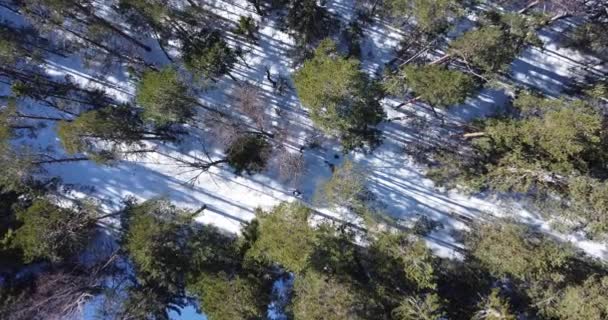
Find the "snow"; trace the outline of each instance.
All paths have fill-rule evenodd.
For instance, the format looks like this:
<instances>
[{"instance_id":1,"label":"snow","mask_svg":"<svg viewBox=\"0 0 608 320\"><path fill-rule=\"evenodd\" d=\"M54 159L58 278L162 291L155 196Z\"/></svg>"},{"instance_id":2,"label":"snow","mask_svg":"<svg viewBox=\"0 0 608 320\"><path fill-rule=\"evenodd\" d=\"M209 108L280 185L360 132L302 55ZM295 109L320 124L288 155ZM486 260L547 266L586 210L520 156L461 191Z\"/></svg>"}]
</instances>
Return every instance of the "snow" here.
<instances>
[{"instance_id":1,"label":"snow","mask_svg":"<svg viewBox=\"0 0 608 320\"><path fill-rule=\"evenodd\" d=\"M190 171L172 159L194 159L203 157L203 144L215 160L222 156L220 149L206 133L194 128L187 128L192 134L179 143L150 144L157 152L106 166L90 162L78 162L47 165L42 176L58 176L68 188L66 192L70 197L96 197L107 211L120 209L124 197L131 196L142 200L166 196L178 206L195 210L206 204L207 208L196 220L203 223L211 223L232 232L238 232L243 222L252 219L255 207L269 208L283 201L295 201L294 188L302 192L302 200L312 205L314 189L332 175L327 161L337 166L344 160L334 140L322 138L322 148L304 151L306 167L300 182L294 185L278 178L275 162L261 174L237 176L227 167L216 167L192 181L199 173ZM456 232L468 229L466 221L455 217L465 217L475 220L487 220L500 216L510 216L540 228L574 244L593 257L608 259L607 244L593 242L576 235L560 235L550 230L548 222L506 197L499 195L468 195L452 190L441 190L424 176L425 169L404 152L404 147L413 142L439 140L438 132L431 130L437 124L427 109L418 103L395 111L389 106L397 104L386 98L384 102L389 116L406 118L382 124L384 143L371 154L352 154L348 156L363 167L369 175L368 187L375 195L383 213L406 220L424 215L441 223L444 227L431 233L427 238L430 247L440 256L457 258L462 244L458 242ZM232 74L239 79L260 84L265 92L265 100L271 110L282 110L281 115L274 115L275 122L287 125L292 136L288 142L295 151L315 134L306 110L301 107L293 89L281 96L274 93L265 73L267 67L275 79L278 74L287 77L294 72L293 61L288 57L295 44L290 35L279 29L275 17L260 18L245 0L222 1L218 0L208 7L215 13L234 21L241 15L251 15L261 23L257 45L245 44L236 38L231 40L248 51L247 66L240 62ZM528 48L511 64L511 76L521 84L536 87L555 97L588 71L581 70L580 66L593 58L559 47L555 35L567 28L567 22L560 22L542 30L541 35L546 49ZM133 98L134 87L123 70L114 70L106 76L91 68L86 68L81 60L74 56L67 58L54 58L46 63L47 74L59 78L69 75L82 86L102 87L118 100L126 101ZM362 41L362 68L371 75L377 74L391 58L402 36L401 32L376 18L365 30L365 37ZM460 122L495 113L508 102L509 94L506 90L488 88L444 114L450 122ZM48 122L46 127L39 130L35 138L24 136L17 141L39 150L49 150L58 155L65 155L54 131L54 123ZM216 105L228 105L231 92L237 85L227 77L199 95L202 101ZM328 8L341 17L344 23L354 18L355 0L328 1ZM407 113L428 114L430 129L421 131L412 130L413 120ZM154 47L154 61L166 61L156 44L150 42ZM33 111L46 112L32 101ZM597 72L607 72L605 68L597 67ZM317 208L326 213L328 208Z\"/></svg>"}]
</instances>

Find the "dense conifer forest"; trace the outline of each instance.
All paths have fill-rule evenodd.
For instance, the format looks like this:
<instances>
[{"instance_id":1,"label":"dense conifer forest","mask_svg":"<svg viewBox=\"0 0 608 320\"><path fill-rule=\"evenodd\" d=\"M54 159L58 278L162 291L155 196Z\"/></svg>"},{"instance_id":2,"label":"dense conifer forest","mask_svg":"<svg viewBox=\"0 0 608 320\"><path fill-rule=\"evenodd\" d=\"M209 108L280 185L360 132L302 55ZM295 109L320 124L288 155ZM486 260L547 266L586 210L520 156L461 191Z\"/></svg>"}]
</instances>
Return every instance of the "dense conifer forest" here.
<instances>
[{"instance_id":1,"label":"dense conifer forest","mask_svg":"<svg viewBox=\"0 0 608 320\"><path fill-rule=\"evenodd\" d=\"M509 320L523 319L608 320L608 0L0 0L0 320L100 319L319 320Z\"/></svg>"}]
</instances>

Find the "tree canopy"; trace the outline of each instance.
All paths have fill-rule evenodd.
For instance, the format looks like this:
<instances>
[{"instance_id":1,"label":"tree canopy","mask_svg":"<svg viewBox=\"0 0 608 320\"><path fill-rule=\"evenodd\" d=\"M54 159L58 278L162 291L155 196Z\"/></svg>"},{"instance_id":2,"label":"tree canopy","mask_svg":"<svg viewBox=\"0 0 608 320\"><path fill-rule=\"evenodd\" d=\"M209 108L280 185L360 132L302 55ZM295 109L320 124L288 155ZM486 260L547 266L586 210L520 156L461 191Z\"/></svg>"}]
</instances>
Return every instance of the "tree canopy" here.
<instances>
[{"instance_id":1,"label":"tree canopy","mask_svg":"<svg viewBox=\"0 0 608 320\"><path fill-rule=\"evenodd\" d=\"M379 89L359 68L359 62L352 58L346 59L338 54L335 43L330 40L324 40L316 50L313 58L304 62L303 67L294 74L294 80L298 95L304 106L310 109L312 119L316 126L324 132L338 137L346 150L367 146L375 146L379 141L379 132L375 127L384 117L384 113L379 102Z\"/></svg>"},{"instance_id":2,"label":"tree canopy","mask_svg":"<svg viewBox=\"0 0 608 320\"><path fill-rule=\"evenodd\" d=\"M179 77L178 72L170 66L160 71L148 71L144 73L142 78L137 86L136 99L137 103L144 109L143 114L143 118L156 124L162 126L173 123L179 123L189 119L194 113L194 101L189 95L188 88Z\"/></svg>"}]
</instances>

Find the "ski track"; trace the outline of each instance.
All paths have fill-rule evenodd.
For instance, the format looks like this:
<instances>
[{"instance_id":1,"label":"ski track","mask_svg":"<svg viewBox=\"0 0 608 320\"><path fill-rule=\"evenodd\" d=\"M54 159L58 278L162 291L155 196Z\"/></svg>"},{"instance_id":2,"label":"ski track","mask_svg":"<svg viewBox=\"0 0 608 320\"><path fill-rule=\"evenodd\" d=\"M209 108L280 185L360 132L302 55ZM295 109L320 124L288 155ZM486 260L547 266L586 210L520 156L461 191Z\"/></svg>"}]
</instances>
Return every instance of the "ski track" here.
<instances>
[{"instance_id":1,"label":"ski track","mask_svg":"<svg viewBox=\"0 0 608 320\"><path fill-rule=\"evenodd\" d=\"M180 158L203 158L203 144L214 159L222 156L221 149L204 133L191 129L193 133L178 144L169 143L154 145L159 152L123 161L111 167L85 162L46 165L43 177L59 176L67 187L66 194L73 197L92 197L98 199L106 211L119 210L125 197L130 196L142 200L165 196L180 207L196 209L206 204L207 208L196 220L203 223L211 223L232 232L238 232L242 222L253 219L255 207L269 208L283 201L294 201L293 190L302 191L302 201L312 204L315 188L330 177L331 171L325 161L338 165L344 160L335 141L324 138L321 149L304 151L306 167L302 180L297 185L279 180L275 162L262 174L237 176L227 167L213 168L193 183L188 182L197 175L162 154ZM457 249L462 247L454 231L467 229L467 224L454 218L454 214L477 220L511 216L572 243L593 257L608 259L607 244L590 241L577 234L563 235L552 231L548 222L532 212L523 209L521 205L497 194L469 196L455 191L438 189L424 174L425 170L404 153L403 149L409 142L432 138L415 132L409 127L411 119L383 123L384 143L370 155L354 154L348 156L362 166L369 175L368 186L385 213L401 219L414 219L423 215L443 223L443 228L433 232L427 239L430 247L440 256L458 258ZM260 23L259 43L255 45L241 44L248 51L247 67L240 61L232 74L239 79L259 84L264 90L270 114L280 108L283 114L273 119L279 124L289 120L291 152L295 152L314 131L306 110L301 107L293 88L282 96L274 93L264 75L267 66L273 75L290 76L294 71L289 54L294 44L290 35L280 30L273 17L260 18L245 0L222 1L207 1L210 10L235 22L240 15L251 15ZM559 46L556 37L569 26L564 20L540 31L546 50L527 48L511 65L511 76L521 84L539 89L551 96L557 96L575 79L582 77L581 63L593 61L593 58ZM134 93L134 85L129 82L123 70L116 70L105 76L85 67L78 57L48 61L46 69L49 75L59 78L70 75L83 86L103 87L117 100L131 100ZM365 37L362 41L362 69L371 75L377 74L392 57L401 37L400 31L375 18L365 29ZM449 120L459 122L494 113L507 103L510 94L503 89L485 88L462 105L451 108L447 113ZM47 123L35 137L23 136L15 143L28 144L32 148L66 156L54 131L54 123ZM200 96L203 102L219 105L228 105L231 91L237 84L226 77ZM344 24L353 19L356 0L338 0L328 2L328 9L337 15ZM149 61L166 61L156 42L150 39L145 43L155 47ZM389 118L405 115L389 106L399 103L386 98L384 102ZM38 114L48 113L48 109L30 102L29 110ZM429 113L420 104L404 107L418 113ZM8 20L10 13L5 10L0 13ZM336 215L326 209L318 208L322 212Z\"/></svg>"}]
</instances>

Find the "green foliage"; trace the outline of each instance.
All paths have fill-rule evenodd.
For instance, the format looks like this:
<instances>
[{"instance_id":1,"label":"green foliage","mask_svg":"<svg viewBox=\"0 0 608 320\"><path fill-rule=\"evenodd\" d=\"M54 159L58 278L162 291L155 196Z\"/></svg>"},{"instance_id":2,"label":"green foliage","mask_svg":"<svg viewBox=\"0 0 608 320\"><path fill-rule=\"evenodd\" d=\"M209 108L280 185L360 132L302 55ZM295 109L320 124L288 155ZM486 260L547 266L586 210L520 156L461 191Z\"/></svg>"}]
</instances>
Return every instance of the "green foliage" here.
<instances>
[{"instance_id":1,"label":"green foliage","mask_svg":"<svg viewBox=\"0 0 608 320\"><path fill-rule=\"evenodd\" d=\"M252 276L246 277L236 276L232 277L223 272L213 275L210 274L202 277L198 282L188 287L189 291L199 296L202 309L209 320L256 319L261 319L265 318L267 306L270 302L270 287L262 283L263 281Z\"/></svg>"},{"instance_id":2,"label":"green foliage","mask_svg":"<svg viewBox=\"0 0 608 320\"><path fill-rule=\"evenodd\" d=\"M358 314L363 307L358 297L357 290L348 284L314 271L307 271L306 273L296 277L293 290L292 312L295 319L302 320L343 320L364 319Z\"/></svg>"},{"instance_id":3,"label":"green foliage","mask_svg":"<svg viewBox=\"0 0 608 320\"><path fill-rule=\"evenodd\" d=\"M530 117L522 119L494 119L487 121L485 126L486 138L475 140L474 146L494 164L488 167L491 186L501 189L528 190L535 186L560 184L560 178L554 175L569 175L573 173L585 174L605 165L607 160L606 137L603 133L603 117L590 107L580 102L568 103L557 101L538 117Z\"/></svg>"},{"instance_id":4,"label":"green foliage","mask_svg":"<svg viewBox=\"0 0 608 320\"><path fill-rule=\"evenodd\" d=\"M237 27L236 27L234 32L241 35L245 36L249 39L251 40L255 40L255 34L258 28L258 27L254 19L250 16L240 16L239 18Z\"/></svg>"},{"instance_id":5,"label":"green foliage","mask_svg":"<svg viewBox=\"0 0 608 320\"><path fill-rule=\"evenodd\" d=\"M7 236L7 232L12 232L15 228L19 227L19 222L17 219L15 210L21 205L23 205L19 198L23 196L21 193L10 190L3 190L0 187L0 261L2 261L2 265L5 270L10 270L14 268L19 268L23 266L22 255L21 249L10 246L10 237ZM2 289L0 289L0 297L2 297ZM0 302L0 311L2 307Z\"/></svg>"},{"instance_id":6,"label":"green foliage","mask_svg":"<svg viewBox=\"0 0 608 320\"><path fill-rule=\"evenodd\" d=\"M325 8L318 5L316 0L290 0L290 5L286 20L288 28L296 32L297 35L296 40L300 46L306 46L317 40L323 39L329 35L330 29L333 21L330 15Z\"/></svg>"},{"instance_id":7,"label":"green foliage","mask_svg":"<svg viewBox=\"0 0 608 320\"><path fill-rule=\"evenodd\" d=\"M118 307L117 314L114 318L121 318L126 319L130 318L137 319L170 320L168 310L178 311L181 304L181 300L175 298L174 293L164 288L159 288L152 284L146 285L129 287L126 291L126 297L121 300L121 305Z\"/></svg>"},{"instance_id":8,"label":"green foliage","mask_svg":"<svg viewBox=\"0 0 608 320\"><path fill-rule=\"evenodd\" d=\"M143 118L162 126L177 122L182 122L188 119L194 114L193 105L193 99L189 96L187 87L179 78L177 71L169 67L159 71L146 71L137 86L136 99L138 104L144 108Z\"/></svg>"},{"instance_id":9,"label":"green foliage","mask_svg":"<svg viewBox=\"0 0 608 320\"><path fill-rule=\"evenodd\" d=\"M494 72L504 68L506 64L512 60L516 53L516 49L509 42L510 40L507 34L500 28L496 26L490 26L467 32L461 37L457 39L450 44L450 53L460 56L464 61L482 69L485 72Z\"/></svg>"},{"instance_id":10,"label":"green foliage","mask_svg":"<svg viewBox=\"0 0 608 320\"><path fill-rule=\"evenodd\" d=\"M188 231L189 216L187 212L177 208L165 200L150 200L139 205L129 204L124 213L125 217L124 223L126 231L122 239L124 249L137 268L140 281L145 284L150 283L163 287L167 287L170 292L179 292L181 284L188 267L190 258L188 243L184 239Z\"/></svg>"},{"instance_id":11,"label":"green foliage","mask_svg":"<svg viewBox=\"0 0 608 320\"><path fill-rule=\"evenodd\" d=\"M588 22L576 27L570 38L566 38L565 45L579 49L595 54L600 55L608 53L608 35L606 32L606 27L604 22L597 21L593 22Z\"/></svg>"},{"instance_id":12,"label":"green foliage","mask_svg":"<svg viewBox=\"0 0 608 320\"><path fill-rule=\"evenodd\" d=\"M294 74L294 80L298 95L304 106L310 109L312 119L316 126L328 134L335 135L340 138L345 150L349 150L365 146L375 146L379 141L379 132L374 128L384 117L384 113L378 101L379 95L379 88L373 83L368 80L366 75L359 68L359 61L352 59L345 59L337 53L336 45L330 40L325 39L316 50L313 58L305 62L303 67Z\"/></svg>"},{"instance_id":13,"label":"green foliage","mask_svg":"<svg viewBox=\"0 0 608 320\"><path fill-rule=\"evenodd\" d=\"M472 320L517 320L517 317L511 311L511 306L509 302L506 298L501 297L499 289L493 289L490 294L479 305L479 309L473 317Z\"/></svg>"},{"instance_id":14,"label":"green foliage","mask_svg":"<svg viewBox=\"0 0 608 320\"><path fill-rule=\"evenodd\" d=\"M118 107L108 107L101 109L88 111L81 114L72 121L61 121L57 127L57 134L63 145L65 150L70 154L81 153L98 153L92 140L98 139L114 143L123 143L129 145L138 143L143 137L143 124L137 115L127 106L122 106Z\"/></svg>"},{"instance_id":15,"label":"green foliage","mask_svg":"<svg viewBox=\"0 0 608 320\"><path fill-rule=\"evenodd\" d=\"M585 90L585 94L590 98L596 100L600 100L604 102L604 103L608 102L608 82L604 82L606 83L599 83L595 85L587 90Z\"/></svg>"},{"instance_id":16,"label":"green foliage","mask_svg":"<svg viewBox=\"0 0 608 320\"><path fill-rule=\"evenodd\" d=\"M241 174L244 171L249 174L263 171L266 166L272 150L271 146L266 139L258 135L246 135L238 138L232 142L227 151L227 161L235 170L237 174Z\"/></svg>"},{"instance_id":17,"label":"green foliage","mask_svg":"<svg viewBox=\"0 0 608 320\"><path fill-rule=\"evenodd\" d=\"M506 71L508 65L527 43L542 45L542 43L536 36L535 28L538 26L530 19L519 14L511 13L500 14L495 12L489 12L482 16L482 26L478 29L466 32L463 36L450 43L449 53L457 56L470 66L481 69L485 73L490 73L502 71Z\"/></svg>"},{"instance_id":18,"label":"green foliage","mask_svg":"<svg viewBox=\"0 0 608 320\"><path fill-rule=\"evenodd\" d=\"M449 20L457 17L460 13L460 6L457 1L451 0L389 0L385 2L385 10L395 17L406 16L413 16L417 27L427 34L434 34L442 32L447 28Z\"/></svg>"},{"instance_id":19,"label":"green foliage","mask_svg":"<svg viewBox=\"0 0 608 320\"><path fill-rule=\"evenodd\" d=\"M122 312L138 318L168 319L167 311L185 305L186 291L185 287L189 279L195 279L199 274L217 263L217 268L222 268L229 264L221 263L234 257L232 250L234 242L230 239L220 237L216 228L208 227L196 228L192 223L192 214L178 208L163 199L153 199L140 204L129 203L124 211L123 224L125 231L121 240L121 247L132 263L138 279L128 288L128 296L122 305Z\"/></svg>"},{"instance_id":20,"label":"green foliage","mask_svg":"<svg viewBox=\"0 0 608 320\"><path fill-rule=\"evenodd\" d=\"M60 262L78 252L87 245L95 225L94 215L94 208L82 208L77 210L62 208L45 199L36 199L29 207L19 210L16 215L19 227L14 230L9 230L3 241L11 247L21 250L24 258L24 262L29 263L38 259L47 259L52 262Z\"/></svg>"},{"instance_id":21,"label":"green foliage","mask_svg":"<svg viewBox=\"0 0 608 320\"><path fill-rule=\"evenodd\" d=\"M0 109L0 150L7 149L9 148L9 141L13 135L13 131L10 125L11 116L14 109L14 103L11 107L11 103L9 102L7 107Z\"/></svg>"},{"instance_id":22,"label":"green foliage","mask_svg":"<svg viewBox=\"0 0 608 320\"><path fill-rule=\"evenodd\" d=\"M560 244L533 230L526 226L509 222L505 222L494 225L481 225L476 228L470 240L471 252L472 256L477 259L496 276L510 276L516 279L526 281L544 279L550 279L556 282L562 281L564 276L568 269L570 261L575 254L570 247Z\"/></svg>"},{"instance_id":23,"label":"green foliage","mask_svg":"<svg viewBox=\"0 0 608 320\"><path fill-rule=\"evenodd\" d=\"M392 311L392 315L394 320L437 320L446 319L446 315L443 311L443 302L439 296L435 294L425 294L424 298L417 296L412 296L406 297L400 305Z\"/></svg>"},{"instance_id":24,"label":"green foliage","mask_svg":"<svg viewBox=\"0 0 608 320\"><path fill-rule=\"evenodd\" d=\"M5 64L11 64L16 63L20 56L20 50L14 42L4 38L0 36L0 61Z\"/></svg>"},{"instance_id":25,"label":"green foliage","mask_svg":"<svg viewBox=\"0 0 608 320\"><path fill-rule=\"evenodd\" d=\"M375 261L375 266L380 274L399 279L403 278L415 289L432 289L436 287L435 262L431 252L428 249L424 241L405 233L381 233L371 245L371 253Z\"/></svg>"},{"instance_id":26,"label":"green foliage","mask_svg":"<svg viewBox=\"0 0 608 320\"><path fill-rule=\"evenodd\" d=\"M247 256L252 260L259 261L266 264L277 263L286 269L290 271L298 273L305 269L309 261L309 257L313 253L315 242L315 232L309 224L309 219L311 212L307 207L297 203L286 203L284 202L267 212L258 209L256 212L257 226L257 237L247 252Z\"/></svg>"},{"instance_id":27,"label":"green foliage","mask_svg":"<svg viewBox=\"0 0 608 320\"><path fill-rule=\"evenodd\" d=\"M608 318L608 287L608 277L602 277L595 275L585 280L583 284L570 286L565 289L561 298L557 303L554 310L554 316L559 319L570 320L604 319Z\"/></svg>"},{"instance_id":28,"label":"green foliage","mask_svg":"<svg viewBox=\"0 0 608 320\"><path fill-rule=\"evenodd\" d=\"M446 107L463 103L468 95L475 89L476 85L471 77L461 72L457 71L449 70L442 66L436 65L428 65L424 66L405 66L400 72L400 76L405 77L405 80L416 96L420 96L422 100L435 107L447 108Z\"/></svg>"},{"instance_id":29,"label":"green foliage","mask_svg":"<svg viewBox=\"0 0 608 320\"><path fill-rule=\"evenodd\" d=\"M363 169L350 160L345 160L343 164L339 167L335 168L333 173L330 179L321 185L315 195L315 199L321 204L333 207L340 207L357 208L363 205L368 193L365 186L366 180L366 176Z\"/></svg>"},{"instance_id":30,"label":"green foliage","mask_svg":"<svg viewBox=\"0 0 608 320\"><path fill-rule=\"evenodd\" d=\"M233 65L236 61L236 55L224 40L218 30L204 32L187 40L183 48L183 53L185 65L190 71L197 75L205 77L209 79L214 79L230 72Z\"/></svg>"},{"instance_id":31,"label":"green foliage","mask_svg":"<svg viewBox=\"0 0 608 320\"><path fill-rule=\"evenodd\" d=\"M608 233L608 215L605 213L608 212L608 181L602 181L587 177L582 176L573 178L568 180L568 192L569 206L566 210L570 212L567 216L574 220L582 220L583 224L589 227L590 235L597 236Z\"/></svg>"},{"instance_id":32,"label":"green foliage","mask_svg":"<svg viewBox=\"0 0 608 320\"><path fill-rule=\"evenodd\" d=\"M355 274L358 272L357 261L359 253L357 248L355 234L346 230L336 230L335 227L328 224L321 224L316 231L316 247L310 259L310 266L316 270L327 272L341 276L346 276L350 274Z\"/></svg>"}]
</instances>

